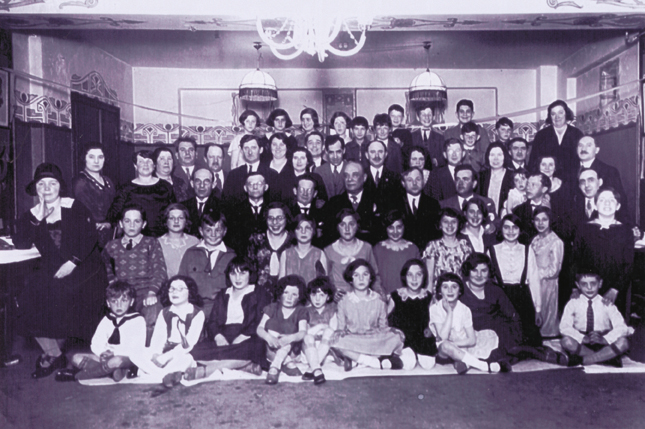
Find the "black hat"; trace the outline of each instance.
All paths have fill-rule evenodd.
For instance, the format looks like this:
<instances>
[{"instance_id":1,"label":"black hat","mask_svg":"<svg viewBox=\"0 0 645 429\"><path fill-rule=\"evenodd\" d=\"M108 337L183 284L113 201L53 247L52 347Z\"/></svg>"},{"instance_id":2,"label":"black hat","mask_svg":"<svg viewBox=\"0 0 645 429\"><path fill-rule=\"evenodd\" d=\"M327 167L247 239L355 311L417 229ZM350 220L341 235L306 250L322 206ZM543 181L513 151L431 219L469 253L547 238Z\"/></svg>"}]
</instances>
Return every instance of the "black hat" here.
<instances>
[{"instance_id":1,"label":"black hat","mask_svg":"<svg viewBox=\"0 0 645 429\"><path fill-rule=\"evenodd\" d=\"M65 187L65 183L63 179L61 170L56 164L46 162L39 165L36 169L34 175L34 179L26 186L26 190L27 194L33 196L37 196L36 185L41 179L46 178L54 178L59 182L61 187L61 192Z\"/></svg>"}]
</instances>

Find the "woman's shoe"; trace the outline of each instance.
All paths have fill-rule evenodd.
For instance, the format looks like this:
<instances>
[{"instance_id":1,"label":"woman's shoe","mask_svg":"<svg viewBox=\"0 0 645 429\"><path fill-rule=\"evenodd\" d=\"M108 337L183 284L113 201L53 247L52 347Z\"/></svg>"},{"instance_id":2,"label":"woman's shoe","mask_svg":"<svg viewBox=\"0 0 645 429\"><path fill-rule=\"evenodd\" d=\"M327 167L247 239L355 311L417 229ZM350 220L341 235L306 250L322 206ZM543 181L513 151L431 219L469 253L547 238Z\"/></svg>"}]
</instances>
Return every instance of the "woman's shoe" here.
<instances>
[{"instance_id":1,"label":"woman's shoe","mask_svg":"<svg viewBox=\"0 0 645 429\"><path fill-rule=\"evenodd\" d=\"M274 385L278 383L279 379L280 372L279 368L271 367L268 372L266 378L265 383L270 385Z\"/></svg>"},{"instance_id":2,"label":"woman's shoe","mask_svg":"<svg viewBox=\"0 0 645 429\"><path fill-rule=\"evenodd\" d=\"M352 360L346 357L343 358L344 362L343 364L344 368L344 371L347 372L351 371L353 367L353 363Z\"/></svg>"},{"instance_id":3,"label":"woman's shoe","mask_svg":"<svg viewBox=\"0 0 645 429\"><path fill-rule=\"evenodd\" d=\"M314 380L314 376L313 372L306 372L302 375L301 379L305 381L310 381Z\"/></svg>"},{"instance_id":4,"label":"woman's shoe","mask_svg":"<svg viewBox=\"0 0 645 429\"><path fill-rule=\"evenodd\" d=\"M315 385L319 385L325 383L326 380L322 370L318 370L313 372L313 381Z\"/></svg>"},{"instance_id":5,"label":"woman's shoe","mask_svg":"<svg viewBox=\"0 0 645 429\"><path fill-rule=\"evenodd\" d=\"M50 375L54 372L59 369L65 368L67 365L67 359L65 355L66 354L62 354L58 357L48 356L40 356L36 363L36 370L32 374L32 378L37 379L46 377Z\"/></svg>"}]
</instances>

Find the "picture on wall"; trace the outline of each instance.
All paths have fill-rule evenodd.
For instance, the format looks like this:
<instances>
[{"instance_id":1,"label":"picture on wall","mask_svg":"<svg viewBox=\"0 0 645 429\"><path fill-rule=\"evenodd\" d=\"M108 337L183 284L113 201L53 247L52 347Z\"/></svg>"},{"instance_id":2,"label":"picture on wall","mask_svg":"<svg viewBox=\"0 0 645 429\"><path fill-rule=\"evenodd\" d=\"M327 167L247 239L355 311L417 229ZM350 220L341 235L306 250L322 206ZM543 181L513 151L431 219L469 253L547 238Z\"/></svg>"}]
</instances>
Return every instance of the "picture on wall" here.
<instances>
[{"instance_id":1,"label":"picture on wall","mask_svg":"<svg viewBox=\"0 0 645 429\"><path fill-rule=\"evenodd\" d=\"M354 89L341 89L337 90L323 91L323 115L321 124L329 125L329 121L334 113L340 111L345 113L352 119L355 115L355 102L356 98Z\"/></svg>"}]
</instances>

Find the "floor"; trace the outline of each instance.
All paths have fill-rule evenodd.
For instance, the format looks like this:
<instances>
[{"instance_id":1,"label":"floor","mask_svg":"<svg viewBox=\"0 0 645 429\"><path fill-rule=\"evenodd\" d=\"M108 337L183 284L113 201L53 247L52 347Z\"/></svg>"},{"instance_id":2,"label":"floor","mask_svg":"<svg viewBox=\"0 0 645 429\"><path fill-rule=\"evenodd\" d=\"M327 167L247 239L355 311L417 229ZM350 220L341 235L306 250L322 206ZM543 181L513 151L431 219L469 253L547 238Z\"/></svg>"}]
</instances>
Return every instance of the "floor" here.
<instances>
[{"instance_id":1,"label":"floor","mask_svg":"<svg viewBox=\"0 0 645 429\"><path fill-rule=\"evenodd\" d=\"M285 383L270 387L259 381L234 381L206 383L188 388L179 386L158 396L159 388L151 385L82 386L76 383L57 383L52 377L38 380L28 378L39 351L33 346L24 345L19 348L23 356L23 364L0 370L0 428L201 428L224 427L265 428L381 428L556 428L642 428L645 420L645 374L585 375L581 369L565 369L532 373L518 373L491 375L456 375L421 377L384 377L330 381L320 386ZM633 338L632 360L645 361L645 329L639 327Z\"/></svg>"}]
</instances>

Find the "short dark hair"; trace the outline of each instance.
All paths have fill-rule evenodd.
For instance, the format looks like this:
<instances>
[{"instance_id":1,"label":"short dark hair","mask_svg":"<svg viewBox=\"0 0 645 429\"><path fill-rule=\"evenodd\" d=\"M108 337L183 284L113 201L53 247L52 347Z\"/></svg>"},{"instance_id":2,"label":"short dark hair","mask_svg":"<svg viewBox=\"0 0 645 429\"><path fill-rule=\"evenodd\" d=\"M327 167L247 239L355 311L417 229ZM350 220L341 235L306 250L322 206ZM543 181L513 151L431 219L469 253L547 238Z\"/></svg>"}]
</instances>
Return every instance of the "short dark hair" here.
<instances>
[{"instance_id":1,"label":"short dark hair","mask_svg":"<svg viewBox=\"0 0 645 429\"><path fill-rule=\"evenodd\" d=\"M378 127L376 126L381 126L386 125L391 128L392 128L392 124L391 119L388 114L383 113L381 114L377 114L374 116L373 123L374 128Z\"/></svg>"},{"instance_id":2,"label":"short dark hair","mask_svg":"<svg viewBox=\"0 0 645 429\"><path fill-rule=\"evenodd\" d=\"M462 229L465 223L465 219L463 215L458 211L451 207L445 207L441 208L438 214L437 225L437 229L440 230L441 221L444 217L453 218L458 220L458 231Z\"/></svg>"},{"instance_id":3,"label":"short dark hair","mask_svg":"<svg viewBox=\"0 0 645 429\"><path fill-rule=\"evenodd\" d=\"M443 144L443 152L447 152L449 146L456 144L459 144L463 151L463 143L461 140L454 138L449 138L445 140Z\"/></svg>"},{"instance_id":4,"label":"short dark hair","mask_svg":"<svg viewBox=\"0 0 645 429\"><path fill-rule=\"evenodd\" d=\"M521 137L513 137L515 138L511 138L507 144L508 151L509 150L510 150L514 143L518 142L522 142L525 146L527 149L529 145L529 144L527 140Z\"/></svg>"},{"instance_id":5,"label":"short dark hair","mask_svg":"<svg viewBox=\"0 0 645 429\"><path fill-rule=\"evenodd\" d=\"M261 147L259 138L256 135L252 134L247 134L243 136L242 137L240 141L240 148L243 148L245 144L251 141L256 141L256 142L260 148Z\"/></svg>"},{"instance_id":6,"label":"short dark hair","mask_svg":"<svg viewBox=\"0 0 645 429\"><path fill-rule=\"evenodd\" d=\"M293 124L288 113L284 109L278 108L272 111L266 121L266 124L272 127L274 127L274 122L276 118L280 116L284 116L286 120L285 127L286 128L290 128Z\"/></svg>"},{"instance_id":7,"label":"short dark hair","mask_svg":"<svg viewBox=\"0 0 645 429\"><path fill-rule=\"evenodd\" d=\"M230 275L235 271L245 272L249 272L249 284L255 284L257 281L257 271L253 262L249 259L245 257L241 256L236 256L229 262L225 270L225 280L227 287L232 287L232 283L230 279Z\"/></svg>"},{"instance_id":8,"label":"short dark hair","mask_svg":"<svg viewBox=\"0 0 645 429\"><path fill-rule=\"evenodd\" d=\"M222 145L215 143L209 143L204 146L205 147L204 152L204 157L206 157L210 149L210 148L215 147L220 149L224 158L226 155L226 151L223 147Z\"/></svg>"},{"instance_id":9,"label":"short dark hair","mask_svg":"<svg viewBox=\"0 0 645 429\"><path fill-rule=\"evenodd\" d=\"M335 292L335 288L329 277L325 276L319 276L309 282L307 286L306 294L307 298L321 290L324 293L328 296L327 303L332 303Z\"/></svg>"},{"instance_id":10,"label":"short dark hair","mask_svg":"<svg viewBox=\"0 0 645 429\"><path fill-rule=\"evenodd\" d=\"M408 164L412 154L414 152L418 152L422 154L422 155L426 161L429 159L429 154L427 149L423 146L414 146L409 149L408 154Z\"/></svg>"},{"instance_id":11,"label":"short dark hair","mask_svg":"<svg viewBox=\"0 0 645 429\"><path fill-rule=\"evenodd\" d=\"M337 118L342 117L345 121L348 128L350 123L351 123L351 119L346 113L341 111L338 111L333 113L330 120L330 124L329 124L332 129L334 128L334 123Z\"/></svg>"},{"instance_id":12,"label":"short dark hair","mask_svg":"<svg viewBox=\"0 0 645 429\"><path fill-rule=\"evenodd\" d=\"M522 222L520 218L516 215L512 213L509 213L502 218L500 224L500 232L503 227L506 221L510 222L519 228L520 228L520 232L522 232Z\"/></svg>"},{"instance_id":13,"label":"short dark hair","mask_svg":"<svg viewBox=\"0 0 645 429\"><path fill-rule=\"evenodd\" d=\"M473 180L478 180L478 175L475 170L473 166L469 164L460 164L455 167L455 171L454 173L456 179L457 173L458 173L462 171L466 171L466 170L471 172L473 177Z\"/></svg>"},{"instance_id":14,"label":"short dark hair","mask_svg":"<svg viewBox=\"0 0 645 429\"><path fill-rule=\"evenodd\" d=\"M248 109L244 111L243 111L239 118L239 122L243 125L246 119L251 116L255 117L256 121L256 126L258 126L259 125L261 121L259 115L253 110Z\"/></svg>"},{"instance_id":15,"label":"short dark hair","mask_svg":"<svg viewBox=\"0 0 645 429\"><path fill-rule=\"evenodd\" d=\"M538 172L530 175L529 178L539 176L541 181L542 186L547 188L547 193L551 188L552 183L550 178L543 173Z\"/></svg>"},{"instance_id":16,"label":"short dark hair","mask_svg":"<svg viewBox=\"0 0 645 429\"><path fill-rule=\"evenodd\" d=\"M186 221L185 230L189 228L191 224L190 215L187 209L183 204L179 203L172 203L166 207L163 212L163 221L165 226L167 224L169 215L171 211L176 210L180 210L184 214Z\"/></svg>"},{"instance_id":17,"label":"short dark hair","mask_svg":"<svg viewBox=\"0 0 645 429\"><path fill-rule=\"evenodd\" d=\"M315 176L311 173L307 172L297 177L296 178L294 186L294 189L298 187L300 182L304 180L311 181L314 185L315 188L317 184Z\"/></svg>"},{"instance_id":18,"label":"short dark hair","mask_svg":"<svg viewBox=\"0 0 645 429\"><path fill-rule=\"evenodd\" d=\"M435 288L435 299L439 300L442 299L442 295L441 290L442 285L447 282L454 282L458 284L459 288L459 295L462 296L465 290L465 286L464 282L460 276L454 273L449 272L445 272L440 275L437 280Z\"/></svg>"},{"instance_id":19,"label":"short dark hair","mask_svg":"<svg viewBox=\"0 0 645 429\"><path fill-rule=\"evenodd\" d=\"M535 208L535 209L532 216L532 219L535 219L537 215L542 214L542 213L546 214L549 219L550 222L554 221L553 220L553 214L552 210L548 207L544 206L539 206Z\"/></svg>"},{"instance_id":20,"label":"short dark hair","mask_svg":"<svg viewBox=\"0 0 645 429\"><path fill-rule=\"evenodd\" d=\"M619 192L613 187L609 186L603 186L598 189L598 191L594 198L595 202L597 202L599 195L603 192L611 192L619 205L621 202L621 196Z\"/></svg>"},{"instance_id":21,"label":"short dark hair","mask_svg":"<svg viewBox=\"0 0 645 429\"><path fill-rule=\"evenodd\" d=\"M401 113L401 114L405 114L405 110L401 105L397 104L393 104L389 106L388 111L388 115L393 111L397 111Z\"/></svg>"},{"instance_id":22,"label":"short dark hair","mask_svg":"<svg viewBox=\"0 0 645 429\"><path fill-rule=\"evenodd\" d=\"M199 294L199 289L195 280L189 276L179 275L173 276L163 283L157 294L159 297L163 307L167 307L171 305L169 297L169 290L173 282L178 281L182 281L187 286L189 294L188 302L198 307L203 307L203 298Z\"/></svg>"},{"instance_id":23,"label":"short dark hair","mask_svg":"<svg viewBox=\"0 0 645 429\"><path fill-rule=\"evenodd\" d=\"M155 162L152 151L148 150L139 150L132 155L132 162L135 166L137 163L138 157L142 157L141 158L153 160L153 162Z\"/></svg>"},{"instance_id":24,"label":"short dark hair","mask_svg":"<svg viewBox=\"0 0 645 429\"><path fill-rule=\"evenodd\" d=\"M392 225L397 221L401 220L402 222L404 219L404 215L402 211L396 209L394 210L390 210L386 212L382 219L383 227L387 228Z\"/></svg>"},{"instance_id":25,"label":"short dark hair","mask_svg":"<svg viewBox=\"0 0 645 429\"><path fill-rule=\"evenodd\" d=\"M357 223L360 222L360 217L358 213L354 210L350 208L346 208L342 209L336 214L335 219L335 226L338 227L338 226L346 216L351 216L355 219Z\"/></svg>"},{"instance_id":26,"label":"short dark hair","mask_svg":"<svg viewBox=\"0 0 645 429\"><path fill-rule=\"evenodd\" d=\"M268 204L265 211L263 215L263 220L265 224L268 222L268 217L269 211L274 209L278 209L282 210L285 217L287 225L292 221L292 215L290 210L287 205L280 201L275 201Z\"/></svg>"},{"instance_id":27,"label":"short dark hair","mask_svg":"<svg viewBox=\"0 0 645 429\"><path fill-rule=\"evenodd\" d=\"M293 286L297 287L299 292L299 296L298 303L303 304L306 302L307 296L306 294L307 288L305 281L301 276L295 275L286 275L278 280L273 292L274 292L274 298L275 302L279 301L285 290L289 286Z\"/></svg>"},{"instance_id":28,"label":"short dark hair","mask_svg":"<svg viewBox=\"0 0 645 429\"><path fill-rule=\"evenodd\" d=\"M463 213L465 214L469 205L474 204L478 207L482 214L483 218L482 224L486 225L490 221L489 217L489 212L488 208L483 200L477 196L473 196L472 198L463 202L462 209Z\"/></svg>"},{"instance_id":29,"label":"short dark hair","mask_svg":"<svg viewBox=\"0 0 645 429\"><path fill-rule=\"evenodd\" d=\"M330 146L331 146L339 142L340 142L341 146L341 149L344 150L345 146L345 142L343 138L341 136L337 135L330 135L326 137L324 141L325 149L328 150Z\"/></svg>"},{"instance_id":30,"label":"short dark hair","mask_svg":"<svg viewBox=\"0 0 645 429\"><path fill-rule=\"evenodd\" d=\"M290 230L295 230L301 222L306 222L310 223L315 232L317 226L315 220L310 216L306 214L302 213L301 213L297 215L296 215L292 222L291 221Z\"/></svg>"},{"instance_id":31,"label":"short dark hair","mask_svg":"<svg viewBox=\"0 0 645 429\"><path fill-rule=\"evenodd\" d=\"M362 126L367 129L369 128L369 123L367 119L365 117L361 116L357 116L351 120L351 126L352 128L356 126Z\"/></svg>"},{"instance_id":32,"label":"short dark hair","mask_svg":"<svg viewBox=\"0 0 645 429\"><path fill-rule=\"evenodd\" d=\"M197 143L195 139L191 137L179 137L179 138L175 140L173 144L174 144L175 147L177 151L181 142L187 142L191 144L196 151L197 147Z\"/></svg>"},{"instance_id":33,"label":"short dark hair","mask_svg":"<svg viewBox=\"0 0 645 429\"><path fill-rule=\"evenodd\" d=\"M562 106L565 112L565 117L566 121L572 121L576 118L573 112L569 107L565 101L559 99L549 104L547 111L547 115L545 123L549 125L553 125L551 117L551 113L552 109L558 106Z\"/></svg>"},{"instance_id":34,"label":"short dark hair","mask_svg":"<svg viewBox=\"0 0 645 429\"><path fill-rule=\"evenodd\" d=\"M370 274L370 278L369 287L371 290L376 279L376 273L374 269L368 261L364 259L360 258L351 262L345 269L343 275L344 280L351 285L353 281L353 274L359 267L363 266L367 267Z\"/></svg>"},{"instance_id":35,"label":"short dark hair","mask_svg":"<svg viewBox=\"0 0 645 429\"><path fill-rule=\"evenodd\" d=\"M224 213L220 211L208 211L203 214L200 218L200 223L199 227L208 226L213 227L217 225L217 223L221 222L223 227L226 228L228 227L226 217Z\"/></svg>"},{"instance_id":36,"label":"short dark hair","mask_svg":"<svg viewBox=\"0 0 645 429\"><path fill-rule=\"evenodd\" d=\"M513 171L512 172L512 177L515 178L516 176L523 175L528 179L528 178L530 175L528 171L528 170L523 167L521 167Z\"/></svg>"},{"instance_id":37,"label":"short dark hair","mask_svg":"<svg viewBox=\"0 0 645 429\"><path fill-rule=\"evenodd\" d=\"M513 121L507 117L503 117L498 120L497 121L495 125L495 129L499 129L501 126L506 125L513 129L514 125Z\"/></svg>"},{"instance_id":38,"label":"short dark hair","mask_svg":"<svg viewBox=\"0 0 645 429\"><path fill-rule=\"evenodd\" d=\"M420 267L423 275L422 288L426 288L428 283L429 274L425 262L420 259L416 258L415 259L411 259L405 262L400 272L400 279L403 286L407 287L407 275L410 268L415 265Z\"/></svg>"},{"instance_id":39,"label":"short dark hair","mask_svg":"<svg viewBox=\"0 0 645 429\"><path fill-rule=\"evenodd\" d=\"M314 162L313 157L310 151L305 147L297 147L295 148L294 148L290 155L289 162L290 160L293 166L293 157L296 153L301 152L305 153L307 160L307 166L306 168L308 172L314 165Z\"/></svg>"},{"instance_id":40,"label":"short dark hair","mask_svg":"<svg viewBox=\"0 0 645 429\"><path fill-rule=\"evenodd\" d=\"M131 284L124 280L117 280L117 281L107 286L105 293L107 300L120 297L125 295L127 297L131 299L136 299L136 288Z\"/></svg>"},{"instance_id":41,"label":"short dark hair","mask_svg":"<svg viewBox=\"0 0 645 429\"><path fill-rule=\"evenodd\" d=\"M575 281L578 282L584 277L593 277L597 279L597 281L601 281L602 277L594 270L589 267L583 267L576 273L575 277Z\"/></svg>"},{"instance_id":42,"label":"short dark hair","mask_svg":"<svg viewBox=\"0 0 645 429\"><path fill-rule=\"evenodd\" d=\"M491 260L486 254L482 253L474 252L467 257L462 264L461 269L461 274L463 279L468 279L472 271L479 265L484 264L488 267L489 271L489 276L492 276L492 271Z\"/></svg>"},{"instance_id":43,"label":"short dark hair","mask_svg":"<svg viewBox=\"0 0 645 429\"><path fill-rule=\"evenodd\" d=\"M461 106L465 106L470 107L470 109L474 111L474 104L472 100L466 99L462 99L458 101L456 107L456 111L458 111L459 110Z\"/></svg>"},{"instance_id":44,"label":"short dark hair","mask_svg":"<svg viewBox=\"0 0 645 429\"><path fill-rule=\"evenodd\" d=\"M142 221L146 222L146 212L144 208L139 204L134 202L130 202L125 205L121 211L119 218L121 222L124 218L125 214L129 211L136 211L140 212L142 220Z\"/></svg>"},{"instance_id":45,"label":"short dark hair","mask_svg":"<svg viewBox=\"0 0 645 429\"><path fill-rule=\"evenodd\" d=\"M155 164L156 165L158 158L162 152L166 152L170 153L172 157L174 157L174 153L173 152L169 147L165 147L161 146L163 147L157 147L152 153L151 159L152 159Z\"/></svg>"},{"instance_id":46,"label":"short dark hair","mask_svg":"<svg viewBox=\"0 0 645 429\"><path fill-rule=\"evenodd\" d=\"M104 146L100 143L96 142L89 142L83 146L80 159L81 163L79 164L84 165L85 165L85 159L90 150L97 149L97 150L101 150L105 159L107 159L105 152Z\"/></svg>"},{"instance_id":47,"label":"short dark hair","mask_svg":"<svg viewBox=\"0 0 645 429\"><path fill-rule=\"evenodd\" d=\"M319 126L319 118L318 114L316 110L312 108L304 108L300 113L300 118L302 121L302 117L306 114L312 115L311 116L314 123L314 128L320 127Z\"/></svg>"},{"instance_id":48,"label":"short dark hair","mask_svg":"<svg viewBox=\"0 0 645 429\"><path fill-rule=\"evenodd\" d=\"M311 136L318 136L323 144L325 140L325 136L320 131L314 130L306 134L305 139L305 147L308 141Z\"/></svg>"},{"instance_id":49,"label":"short dark hair","mask_svg":"<svg viewBox=\"0 0 645 429\"><path fill-rule=\"evenodd\" d=\"M475 122L471 121L462 125L460 129L461 133L462 134L466 134L472 132L476 132L477 135L479 135L479 128L478 126Z\"/></svg>"}]
</instances>

